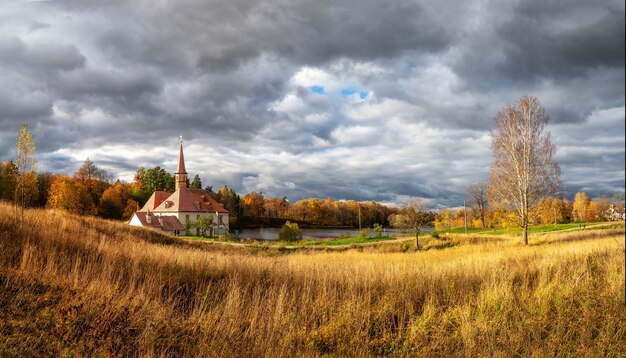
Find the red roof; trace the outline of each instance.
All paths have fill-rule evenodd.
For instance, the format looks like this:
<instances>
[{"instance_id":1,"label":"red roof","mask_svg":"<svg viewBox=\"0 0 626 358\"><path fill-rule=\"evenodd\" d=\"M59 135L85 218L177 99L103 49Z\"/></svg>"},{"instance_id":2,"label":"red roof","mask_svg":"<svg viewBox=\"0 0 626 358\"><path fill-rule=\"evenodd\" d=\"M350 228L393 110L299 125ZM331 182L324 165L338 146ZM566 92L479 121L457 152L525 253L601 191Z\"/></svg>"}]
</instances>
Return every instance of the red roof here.
<instances>
[{"instance_id":1,"label":"red roof","mask_svg":"<svg viewBox=\"0 0 626 358\"><path fill-rule=\"evenodd\" d=\"M157 212L209 212L228 213L228 211L210 195L207 191L199 189L184 188L180 188L164 200L155 208L153 210Z\"/></svg>"},{"instance_id":2,"label":"red roof","mask_svg":"<svg viewBox=\"0 0 626 358\"><path fill-rule=\"evenodd\" d=\"M137 212L135 213L143 226L167 231L184 230L183 226L180 222L177 217L173 216L157 216L152 213L148 212Z\"/></svg>"},{"instance_id":3,"label":"red roof","mask_svg":"<svg viewBox=\"0 0 626 358\"><path fill-rule=\"evenodd\" d=\"M145 205L141 208L140 212L152 211L156 208L166 199L171 195L170 193L163 191L155 191L148 200Z\"/></svg>"}]
</instances>

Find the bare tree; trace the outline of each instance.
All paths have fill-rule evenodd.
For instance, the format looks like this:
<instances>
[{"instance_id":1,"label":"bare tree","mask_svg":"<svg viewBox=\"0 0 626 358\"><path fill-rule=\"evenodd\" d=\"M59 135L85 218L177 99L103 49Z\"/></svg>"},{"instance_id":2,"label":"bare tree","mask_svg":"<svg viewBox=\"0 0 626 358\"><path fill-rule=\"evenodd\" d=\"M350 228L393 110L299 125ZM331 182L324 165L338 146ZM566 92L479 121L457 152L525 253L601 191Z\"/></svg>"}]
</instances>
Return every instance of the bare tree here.
<instances>
[{"instance_id":1,"label":"bare tree","mask_svg":"<svg viewBox=\"0 0 626 358\"><path fill-rule=\"evenodd\" d=\"M470 203L478 213L480 217L483 229L486 227L485 216L489 206L488 197L488 185L485 183L474 183L467 188L467 192L470 196Z\"/></svg>"},{"instance_id":2,"label":"bare tree","mask_svg":"<svg viewBox=\"0 0 626 358\"><path fill-rule=\"evenodd\" d=\"M399 228L410 229L415 234L416 246L416 250L420 250L419 239L419 235L423 227L429 224L433 221L434 217L433 213L428 210L425 202L420 199L413 199L403 205L398 213L394 215L391 221L393 226Z\"/></svg>"},{"instance_id":3,"label":"bare tree","mask_svg":"<svg viewBox=\"0 0 626 358\"><path fill-rule=\"evenodd\" d=\"M492 202L514 212L523 231L523 244L528 245L528 237L529 213L543 198L555 195L561 190L560 168L555 158L556 147L550 141L550 132L545 130L546 125L549 119L540 103L535 97L525 96L518 100L517 106L508 106L500 111L496 119L496 129L491 133L494 158L490 170L489 194Z\"/></svg>"}]
</instances>

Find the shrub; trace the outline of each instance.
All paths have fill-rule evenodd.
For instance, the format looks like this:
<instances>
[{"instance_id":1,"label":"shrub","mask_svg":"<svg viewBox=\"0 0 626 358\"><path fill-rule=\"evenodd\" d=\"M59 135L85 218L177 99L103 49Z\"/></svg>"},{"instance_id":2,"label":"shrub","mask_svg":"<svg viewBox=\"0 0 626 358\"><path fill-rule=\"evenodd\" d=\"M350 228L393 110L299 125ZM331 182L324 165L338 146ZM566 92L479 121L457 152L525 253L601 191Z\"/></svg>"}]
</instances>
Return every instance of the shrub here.
<instances>
[{"instance_id":1,"label":"shrub","mask_svg":"<svg viewBox=\"0 0 626 358\"><path fill-rule=\"evenodd\" d=\"M369 236L370 230L368 229L362 229L357 232L357 237L361 239L367 238Z\"/></svg>"},{"instance_id":2,"label":"shrub","mask_svg":"<svg viewBox=\"0 0 626 358\"><path fill-rule=\"evenodd\" d=\"M376 238L380 238L382 237L382 233L383 229L382 225L378 224L374 224L373 231L375 235Z\"/></svg>"},{"instance_id":3,"label":"shrub","mask_svg":"<svg viewBox=\"0 0 626 358\"><path fill-rule=\"evenodd\" d=\"M297 241L302 240L302 233L297 223L292 223L288 221L282 226L279 232L279 239L282 241Z\"/></svg>"},{"instance_id":4,"label":"shrub","mask_svg":"<svg viewBox=\"0 0 626 358\"><path fill-rule=\"evenodd\" d=\"M351 237L351 236L350 232L344 232L340 233L337 237L337 239L347 239Z\"/></svg>"},{"instance_id":5,"label":"shrub","mask_svg":"<svg viewBox=\"0 0 626 358\"><path fill-rule=\"evenodd\" d=\"M440 239L440 236L438 232L434 231L430 234L431 237L436 239Z\"/></svg>"}]
</instances>

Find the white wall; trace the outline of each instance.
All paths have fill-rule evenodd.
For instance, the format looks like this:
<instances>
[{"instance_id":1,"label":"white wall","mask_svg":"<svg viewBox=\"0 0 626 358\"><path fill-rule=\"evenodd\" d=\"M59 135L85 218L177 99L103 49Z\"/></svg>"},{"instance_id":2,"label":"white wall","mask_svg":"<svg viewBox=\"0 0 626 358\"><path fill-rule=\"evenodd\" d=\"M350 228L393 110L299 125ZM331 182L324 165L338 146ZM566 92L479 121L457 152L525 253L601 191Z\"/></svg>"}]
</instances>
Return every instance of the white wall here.
<instances>
[{"instance_id":1,"label":"white wall","mask_svg":"<svg viewBox=\"0 0 626 358\"><path fill-rule=\"evenodd\" d=\"M130 221L129 220L129 225L134 226L143 226L138 217L136 213L135 212L132 217Z\"/></svg>"},{"instance_id":2,"label":"white wall","mask_svg":"<svg viewBox=\"0 0 626 358\"><path fill-rule=\"evenodd\" d=\"M189 221L193 222L197 221L198 215L201 217L212 217L214 224L217 229L218 223L217 216L215 212L159 212L152 212L157 215L168 216L173 216L177 217L181 224L185 225L186 220L186 216L189 215ZM225 213L219 213L223 223L219 223L219 227L222 228L226 227L227 231L229 228L229 214Z\"/></svg>"}]
</instances>

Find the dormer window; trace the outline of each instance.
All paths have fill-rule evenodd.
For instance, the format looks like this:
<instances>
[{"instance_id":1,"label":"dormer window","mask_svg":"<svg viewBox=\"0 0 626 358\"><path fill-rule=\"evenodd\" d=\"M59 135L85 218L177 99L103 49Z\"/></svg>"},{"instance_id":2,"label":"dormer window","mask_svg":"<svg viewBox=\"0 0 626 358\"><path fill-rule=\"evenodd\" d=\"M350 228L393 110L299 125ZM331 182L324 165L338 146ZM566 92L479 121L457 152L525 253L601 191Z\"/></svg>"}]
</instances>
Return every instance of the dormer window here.
<instances>
[{"instance_id":1,"label":"dormer window","mask_svg":"<svg viewBox=\"0 0 626 358\"><path fill-rule=\"evenodd\" d=\"M197 209L200 210L201 208L201 203L200 202L196 202Z\"/></svg>"},{"instance_id":2,"label":"dormer window","mask_svg":"<svg viewBox=\"0 0 626 358\"><path fill-rule=\"evenodd\" d=\"M165 204L165 208L170 208L172 203L169 201L165 201L164 206Z\"/></svg>"}]
</instances>

